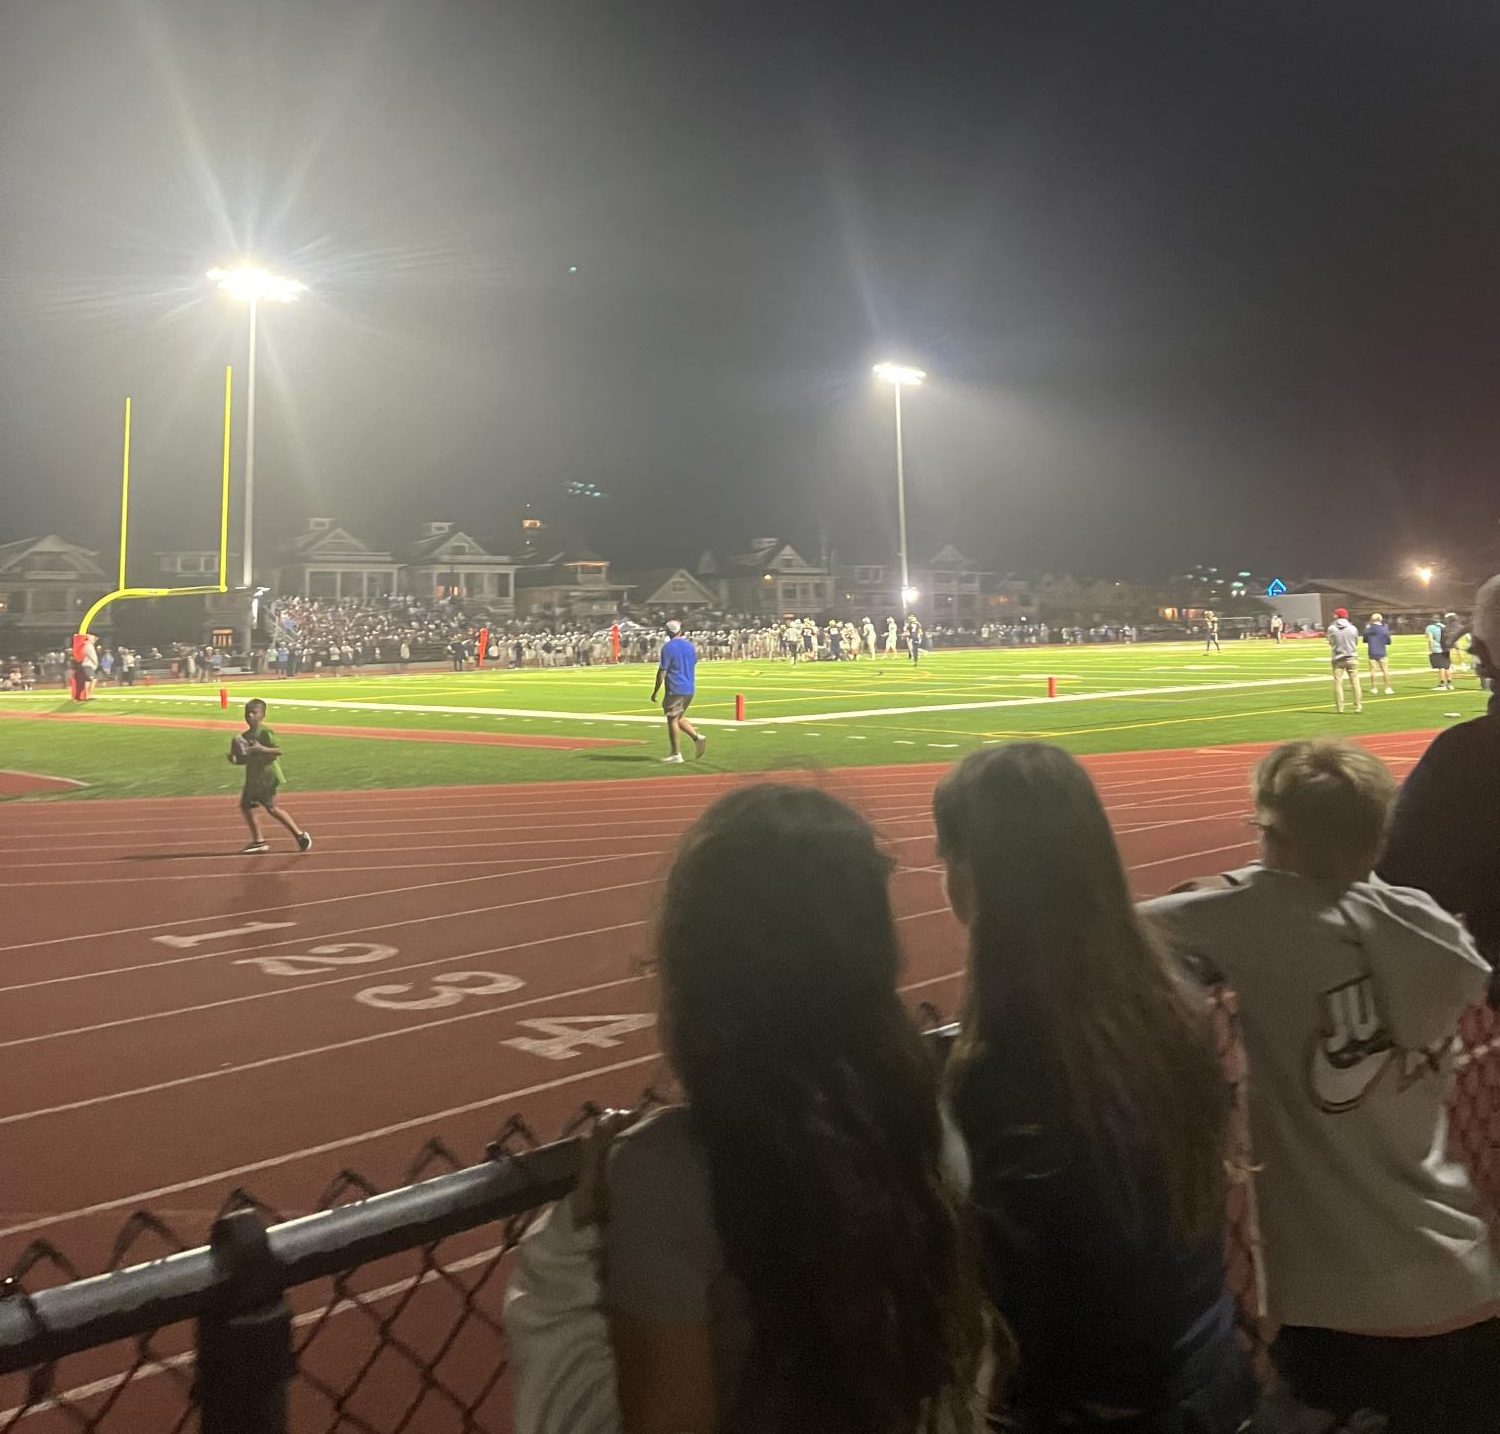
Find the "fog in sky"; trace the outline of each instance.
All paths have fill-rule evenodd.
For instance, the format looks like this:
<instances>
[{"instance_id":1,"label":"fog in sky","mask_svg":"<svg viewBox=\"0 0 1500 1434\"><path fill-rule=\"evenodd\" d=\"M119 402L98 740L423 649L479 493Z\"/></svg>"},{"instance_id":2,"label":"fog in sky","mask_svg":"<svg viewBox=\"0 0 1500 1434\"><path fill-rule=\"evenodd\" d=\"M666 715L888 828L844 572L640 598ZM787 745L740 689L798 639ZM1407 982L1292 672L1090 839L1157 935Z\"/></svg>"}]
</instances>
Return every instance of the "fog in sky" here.
<instances>
[{"instance_id":1,"label":"fog in sky","mask_svg":"<svg viewBox=\"0 0 1500 1434\"><path fill-rule=\"evenodd\" d=\"M949 541L1003 568L1143 575L1205 561L1279 571L1361 572L1493 542L1500 510L1500 10L1490 3L1087 3L718 3L714 0L9 0L0 24L0 539L53 530L97 546L112 541L122 398L134 396L140 542L212 546L222 366L243 363L244 316L202 277L223 257L250 251L311 285L301 304L264 312L257 460L264 545L324 513L385 545L427 518L451 518L501 546L527 500L625 563L692 562L700 550L775 532L857 554L894 543L891 405L868 371L884 355L919 362L933 377L906 407L914 557ZM568 508L566 483L595 483L609 498Z\"/></svg>"}]
</instances>

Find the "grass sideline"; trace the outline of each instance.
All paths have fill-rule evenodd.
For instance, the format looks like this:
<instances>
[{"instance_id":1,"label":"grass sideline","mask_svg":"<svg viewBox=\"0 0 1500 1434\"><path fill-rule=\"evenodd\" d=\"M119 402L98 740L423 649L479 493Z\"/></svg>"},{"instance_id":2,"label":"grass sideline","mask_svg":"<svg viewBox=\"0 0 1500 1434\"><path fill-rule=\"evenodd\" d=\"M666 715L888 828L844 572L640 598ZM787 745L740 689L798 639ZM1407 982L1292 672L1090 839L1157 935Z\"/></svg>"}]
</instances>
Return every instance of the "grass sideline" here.
<instances>
[{"instance_id":1,"label":"grass sideline","mask_svg":"<svg viewBox=\"0 0 1500 1434\"><path fill-rule=\"evenodd\" d=\"M685 770L746 772L951 760L982 744L1038 737L1081 753L1210 746L1311 736L1433 729L1483 712L1485 698L1471 675L1461 674L1458 693L1434 693L1422 637L1407 637L1393 647L1396 696L1367 698L1364 714L1334 714L1326 648L1321 642L1230 642L1213 655L1192 644L937 652L914 667L904 659L798 665L764 662L703 663L693 715L708 720L709 752L703 762L663 768L663 725L649 704L653 670L640 664L606 668L229 680L232 711L220 712L216 685L180 684L108 690L83 710L57 692L0 695L0 767L84 781L86 789L39 800L233 793L242 778L223 758L241 703L256 694L270 702L270 723L608 737L631 744L580 750L381 741L307 733L286 736L289 805L296 790L338 790L674 775ZM96 713L138 720L106 724L14 720L24 714ZM205 730L151 727L151 718L200 719L224 724ZM746 696L748 723L733 722L735 694ZM1047 677L1057 677L1060 702L1045 698Z\"/></svg>"}]
</instances>

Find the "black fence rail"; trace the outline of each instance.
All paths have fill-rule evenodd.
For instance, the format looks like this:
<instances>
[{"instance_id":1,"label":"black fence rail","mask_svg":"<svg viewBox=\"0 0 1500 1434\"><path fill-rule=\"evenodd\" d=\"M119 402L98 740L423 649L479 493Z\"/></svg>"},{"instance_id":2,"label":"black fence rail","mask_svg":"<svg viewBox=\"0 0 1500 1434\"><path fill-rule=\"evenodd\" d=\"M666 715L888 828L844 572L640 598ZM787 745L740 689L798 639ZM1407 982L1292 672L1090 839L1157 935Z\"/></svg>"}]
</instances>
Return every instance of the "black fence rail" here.
<instances>
[{"instance_id":1,"label":"black fence rail","mask_svg":"<svg viewBox=\"0 0 1500 1434\"><path fill-rule=\"evenodd\" d=\"M241 1189L229 1196L205 1246L189 1248L157 1216L141 1211L126 1221L103 1274L85 1277L49 1242L28 1245L0 1289L0 1434L75 1431L126 1434L504 1434L509 1429L503 1296L505 1262L535 1214L573 1189L583 1154L578 1136L600 1112L585 1105L554 1142L540 1145L519 1118L507 1122L478 1164L467 1165L437 1140L423 1147L400 1188L382 1194L356 1172L344 1171L324 1191L315 1213L286 1219ZM1220 990L1209 997L1222 1067L1236 1106L1236 1144L1227 1217L1227 1273L1247 1345L1262 1354L1264 1291L1245 1105L1244 1063L1234 994ZM1500 1210L1500 1013L1483 1006L1465 1015L1453 1105L1453 1145ZM924 1013L940 1059L957 1031Z\"/></svg>"},{"instance_id":2,"label":"black fence rail","mask_svg":"<svg viewBox=\"0 0 1500 1434\"><path fill-rule=\"evenodd\" d=\"M184 1249L167 1225L144 1212L126 1222L107 1273L83 1278L50 1243L32 1243L0 1288L0 1431L199 1431L203 1434L280 1434L317 1430L388 1434L449 1430L488 1434L507 1427L498 1392L505 1373L501 1266L533 1215L571 1190L578 1175L582 1144L572 1133L598 1113L586 1105L560 1141L538 1145L518 1119L507 1124L478 1165L464 1166L441 1144L430 1141L414 1163L411 1183L383 1194L348 1170L331 1183L316 1213L285 1220L241 1190L213 1223L208 1245ZM170 1251L158 1259L128 1264L147 1240Z\"/></svg>"}]
</instances>

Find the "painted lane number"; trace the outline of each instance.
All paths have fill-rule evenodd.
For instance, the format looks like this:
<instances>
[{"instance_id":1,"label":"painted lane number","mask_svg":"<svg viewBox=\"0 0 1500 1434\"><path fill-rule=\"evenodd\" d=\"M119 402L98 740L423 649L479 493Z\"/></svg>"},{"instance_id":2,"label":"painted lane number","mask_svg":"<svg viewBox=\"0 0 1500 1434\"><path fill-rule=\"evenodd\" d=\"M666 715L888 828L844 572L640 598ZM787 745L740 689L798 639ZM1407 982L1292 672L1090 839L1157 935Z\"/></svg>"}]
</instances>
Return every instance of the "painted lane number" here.
<instances>
[{"instance_id":1,"label":"painted lane number","mask_svg":"<svg viewBox=\"0 0 1500 1434\"><path fill-rule=\"evenodd\" d=\"M397 954L397 947L375 943L340 943L311 947L308 953L282 956L262 956L237 959L234 964L254 965L268 975L294 977L316 974L348 965L366 964L388 960Z\"/></svg>"},{"instance_id":2,"label":"painted lane number","mask_svg":"<svg viewBox=\"0 0 1500 1434\"><path fill-rule=\"evenodd\" d=\"M429 994L422 996L407 995L414 989L410 984L397 984L367 988L356 993L355 1000L378 1009L404 1011L422 1011L439 1009L455 1005L470 997L505 994L521 988L525 983L521 978L508 974L488 972L454 972L435 976L430 983Z\"/></svg>"},{"instance_id":3,"label":"painted lane number","mask_svg":"<svg viewBox=\"0 0 1500 1434\"><path fill-rule=\"evenodd\" d=\"M635 1013L620 1015L590 1015L524 1019L517 1022L518 1026L542 1033L541 1037L523 1036L506 1039L501 1044L550 1060L576 1059L582 1049L609 1049L619 1045L625 1035L654 1026L656 1017L652 1014Z\"/></svg>"},{"instance_id":4,"label":"painted lane number","mask_svg":"<svg viewBox=\"0 0 1500 1434\"><path fill-rule=\"evenodd\" d=\"M208 942L253 934L260 931L290 928L296 923L288 921L272 922L255 921L233 928L187 935L169 934L150 938L155 942L179 949L189 949Z\"/></svg>"}]
</instances>

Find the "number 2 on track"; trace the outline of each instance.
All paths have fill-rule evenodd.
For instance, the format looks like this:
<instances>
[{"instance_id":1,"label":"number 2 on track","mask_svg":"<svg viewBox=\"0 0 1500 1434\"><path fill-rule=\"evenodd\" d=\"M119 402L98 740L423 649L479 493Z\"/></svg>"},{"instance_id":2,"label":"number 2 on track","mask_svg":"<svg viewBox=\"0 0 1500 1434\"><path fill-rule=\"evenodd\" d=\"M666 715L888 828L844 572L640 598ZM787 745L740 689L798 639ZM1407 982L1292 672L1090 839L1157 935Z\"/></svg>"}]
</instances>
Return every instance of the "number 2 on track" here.
<instances>
[{"instance_id":1,"label":"number 2 on track","mask_svg":"<svg viewBox=\"0 0 1500 1434\"><path fill-rule=\"evenodd\" d=\"M268 975L293 977L318 973L347 965L363 964L387 960L397 954L397 948L379 943L339 943L312 947L307 954L239 958L233 963L257 966Z\"/></svg>"},{"instance_id":2,"label":"number 2 on track","mask_svg":"<svg viewBox=\"0 0 1500 1434\"><path fill-rule=\"evenodd\" d=\"M652 1014L637 1013L620 1015L590 1015L524 1019L517 1022L520 1026L543 1033L548 1039L524 1036L506 1039L500 1043L552 1061L576 1058L581 1048L608 1049L618 1046L625 1035L654 1026L656 1017Z\"/></svg>"}]
</instances>

